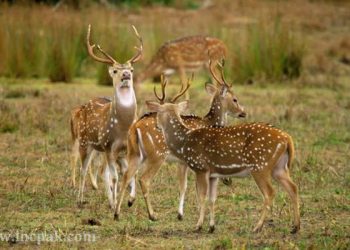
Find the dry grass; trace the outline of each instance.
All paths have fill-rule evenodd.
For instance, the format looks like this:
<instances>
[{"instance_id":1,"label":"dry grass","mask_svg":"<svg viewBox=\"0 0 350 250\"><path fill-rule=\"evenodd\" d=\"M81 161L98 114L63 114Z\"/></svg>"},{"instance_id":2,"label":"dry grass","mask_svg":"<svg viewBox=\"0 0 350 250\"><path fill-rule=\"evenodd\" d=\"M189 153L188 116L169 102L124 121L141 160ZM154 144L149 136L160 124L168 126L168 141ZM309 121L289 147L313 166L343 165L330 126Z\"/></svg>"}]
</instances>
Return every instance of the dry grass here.
<instances>
[{"instance_id":1,"label":"dry grass","mask_svg":"<svg viewBox=\"0 0 350 250\"><path fill-rule=\"evenodd\" d=\"M296 237L289 234L291 220L287 195L280 192L276 197L272 216L273 222L259 234L251 234L251 229L256 221L262 202L260 194L252 179L234 179L232 187L220 185L217 206L217 231L213 234L206 233L207 221L203 233L193 233L197 215L193 174L190 174L184 221L180 222L176 219L177 196L175 164L164 164L153 183L152 201L160 220L156 222L149 222L139 186L136 204L130 209L125 203L122 208L121 221L114 222L103 189L93 191L89 185L86 198L88 202L82 210L76 206L76 191L70 187L68 165L69 159L70 139L68 121L69 109L95 96L111 94L111 87L97 87L89 81L81 84L51 86L41 81L19 82L2 79L1 103L2 121L16 121L17 130L3 131L0 135L0 227L2 233L53 232L57 230L64 235L68 233L91 232L97 236L97 241L91 245L87 243L42 243L44 247L129 248L195 248L214 249L245 248L292 249L299 248L330 249L345 249L349 247L350 177L348 171L350 137L349 128L350 90L347 78L339 81L341 91L330 88L311 88L303 84L286 87L273 85L266 86L260 85L248 87L236 86L237 95L250 115L248 120L269 122L289 132L294 138L296 145L296 159L292 169L292 177L299 186L301 197L302 229ZM205 93L202 79L198 79L191 89L192 103L191 110L200 115L205 114L208 97ZM152 85L144 85L138 93L139 109L144 110L143 100L152 98ZM91 218L102 224L94 226L85 224ZM37 243L22 243L15 245L30 248ZM0 242L3 247L9 246L8 242Z\"/></svg>"}]
</instances>

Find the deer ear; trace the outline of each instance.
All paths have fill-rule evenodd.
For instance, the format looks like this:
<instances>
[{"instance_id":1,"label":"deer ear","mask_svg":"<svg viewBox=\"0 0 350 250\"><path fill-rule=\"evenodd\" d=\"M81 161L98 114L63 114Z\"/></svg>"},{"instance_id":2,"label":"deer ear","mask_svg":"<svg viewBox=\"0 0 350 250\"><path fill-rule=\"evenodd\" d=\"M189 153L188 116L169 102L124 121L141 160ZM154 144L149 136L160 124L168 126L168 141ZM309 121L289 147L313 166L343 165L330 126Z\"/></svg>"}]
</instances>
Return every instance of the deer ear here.
<instances>
[{"instance_id":1,"label":"deer ear","mask_svg":"<svg viewBox=\"0 0 350 250\"><path fill-rule=\"evenodd\" d=\"M189 101L187 100L179 103L178 102L179 112L181 113L187 110L189 106Z\"/></svg>"},{"instance_id":2,"label":"deer ear","mask_svg":"<svg viewBox=\"0 0 350 250\"><path fill-rule=\"evenodd\" d=\"M217 88L214 84L210 83L206 83L205 86L205 88L208 94L212 96L216 93L217 89Z\"/></svg>"},{"instance_id":3,"label":"deer ear","mask_svg":"<svg viewBox=\"0 0 350 250\"><path fill-rule=\"evenodd\" d=\"M161 105L159 103L152 101L146 101L146 104L150 111L157 112L159 112L161 108Z\"/></svg>"}]
</instances>

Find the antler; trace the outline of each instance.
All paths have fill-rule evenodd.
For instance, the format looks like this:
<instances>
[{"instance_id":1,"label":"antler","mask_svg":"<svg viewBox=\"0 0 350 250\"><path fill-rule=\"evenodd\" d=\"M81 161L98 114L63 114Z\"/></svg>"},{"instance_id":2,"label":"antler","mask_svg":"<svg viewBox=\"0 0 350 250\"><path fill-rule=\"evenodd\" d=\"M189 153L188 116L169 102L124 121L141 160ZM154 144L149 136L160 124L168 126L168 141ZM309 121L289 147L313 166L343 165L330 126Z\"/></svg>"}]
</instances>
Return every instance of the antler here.
<instances>
[{"instance_id":1,"label":"antler","mask_svg":"<svg viewBox=\"0 0 350 250\"><path fill-rule=\"evenodd\" d=\"M188 79L185 88L183 83L179 92L171 101L173 103L175 103L178 98L179 98L189 89L191 81L193 81L194 75L192 72L192 76L189 78Z\"/></svg>"},{"instance_id":2,"label":"antler","mask_svg":"<svg viewBox=\"0 0 350 250\"><path fill-rule=\"evenodd\" d=\"M88 29L86 41L87 45L88 52L91 57L95 60L103 63L115 65L113 64L120 64L108 54L104 51L103 51L99 45L92 44L91 46L90 41L90 36L91 30L91 26L89 23ZM97 48L104 56L108 58L108 59L101 58L95 55L93 50L96 46Z\"/></svg>"},{"instance_id":3,"label":"antler","mask_svg":"<svg viewBox=\"0 0 350 250\"><path fill-rule=\"evenodd\" d=\"M213 70L212 64L212 60L210 58L209 61L209 69L211 74L217 82L221 85L224 84L220 81L222 80L218 78Z\"/></svg>"},{"instance_id":4,"label":"antler","mask_svg":"<svg viewBox=\"0 0 350 250\"><path fill-rule=\"evenodd\" d=\"M160 104L164 104L165 96L165 89L167 84L167 80L165 79L164 78L163 73L161 76L161 87L162 95L160 98L156 92L156 86L154 86L154 93L157 99L159 100Z\"/></svg>"},{"instance_id":5,"label":"antler","mask_svg":"<svg viewBox=\"0 0 350 250\"><path fill-rule=\"evenodd\" d=\"M222 63L218 62L217 61L217 65L219 65L221 74L220 78L216 75L214 71L213 72L212 62L213 61L209 60L209 68L211 73L214 78L219 84L228 88L229 88L233 85L231 84L227 84L227 83L224 76L224 67L225 61L226 60L222 59Z\"/></svg>"},{"instance_id":6,"label":"antler","mask_svg":"<svg viewBox=\"0 0 350 250\"><path fill-rule=\"evenodd\" d=\"M135 45L135 49L138 51L136 55L135 55L129 60L127 61L130 63L134 63L141 59L143 50L143 42L142 38L139 34L135 26L133 24L132 27L140 43L140 47L136 47Z\"/></svg>"},{"instance_id":7,"label":"antler","mask_svg":"<svg viewBox=\"0 0 350 250\"><path fill-rule=\"evenodd\" d=\"M232 83L230 84L227 83L224 76L224 70L225 60L226 59L222 58L222 63L220 63L218 62L219 67L220 65L221 71L221 78L223 82L228 88L232 87Z\"/></svg>"}]
</instances>

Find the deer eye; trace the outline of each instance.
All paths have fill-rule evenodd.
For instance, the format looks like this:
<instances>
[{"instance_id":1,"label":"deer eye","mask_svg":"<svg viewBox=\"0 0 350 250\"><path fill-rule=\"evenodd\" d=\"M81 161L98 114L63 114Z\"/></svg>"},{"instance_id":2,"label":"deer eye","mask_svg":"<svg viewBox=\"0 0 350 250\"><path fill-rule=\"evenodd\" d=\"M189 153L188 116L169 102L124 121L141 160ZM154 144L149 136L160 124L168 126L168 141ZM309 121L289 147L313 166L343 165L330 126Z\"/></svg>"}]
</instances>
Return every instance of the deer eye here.
<instances>
[{"instance_id":1,"label":"deer eye","mask_svg":"<svg viewBox=\"0 0 350 250\"><path fill-rule=\"evenodd\" d=\"M118 72L115 68L113 71L114 75L115 74Z\"/></svg>"},{"instance_id":2,"label":"deer eye","mask_svg":"<svg viewBox=\"0 0 350 250\"><path fill-rule=\"evenodd\" d=\"M237 103L237 99L235 98L234 97L233 102Z\"/></svg>"},{"instance_id":3,"label":"deer eye","mask_svg":"<svg viewBox=\"0 0 350 250\"><path fill-rule=\"evenodd\" d=\"M132 74L134 71L134 69L131 69Z\"/></svg>"}]
</instances>

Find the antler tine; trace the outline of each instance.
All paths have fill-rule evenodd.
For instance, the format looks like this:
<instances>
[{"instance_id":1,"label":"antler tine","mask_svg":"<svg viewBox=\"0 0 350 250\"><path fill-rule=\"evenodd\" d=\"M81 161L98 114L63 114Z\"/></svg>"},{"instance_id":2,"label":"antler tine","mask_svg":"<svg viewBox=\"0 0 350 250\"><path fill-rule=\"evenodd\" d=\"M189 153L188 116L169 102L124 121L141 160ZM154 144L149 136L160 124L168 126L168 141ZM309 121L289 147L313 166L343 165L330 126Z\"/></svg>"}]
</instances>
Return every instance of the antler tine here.
<instances>
[{"instance_id":1,"label":"antler tine","mask_svg":"<svg viewBox=\"0 0 350 250\"><path fill-rule=\"evenodd\" d=\"M212 60L210 58L209 63L209 68L210 72L216 81L221 85L225 84L222 82L222 79L219 79L219 78L215 73L213 70L212 64Z\"/></svg>"},{"instance_id":2,"label":"antler tine","mask_svg":"<svg viewBox=\"0 0 350 250\"><path fill-rule=\"evenodd\" d=\"M224 76L224 70L225 60L223 57L222 62L223 63L219 63L218 61L218 65L220 66L221 70L220 70L222 82L226 85L226 87L230 88L231 86L232 88L232 84L228 84L226 81L225 77Z\"/></svg>"},{"instance_id":3,"label":"antler tine","mask_svg":"<svg viewBox=\"0 0 350 250\"><path fill-rule=\"evenodd\" d=\"M106 55L106 53L102 51L100 47L98 45L97 47L108 59L101 58L95 55L93 50L97 46L94 44L90 45L90 43L91 25L89 23L87 34L86 42L88 53L94 60L104 63L108 64L112 64L112 65L116 63L116 61L112 58L111 57Z\"/></svg>"},{"instance_id":4,"label":"antler tine","mask_svg":"<svg viewBox=\"0 0 350 250\"><path fill-rule=\"evenodd\" d=\"M138 51L136 55L135 55L129 60L128 61L128 62L133 63L135 63L141 59L143 50L143 42L142 38L139 34L135 26L133 24L132 27L140 43L140 47L136 47L135 45L135 49Z\"/></svg>"},{"instance_id":5,"label":"antler tine","mask_svg":"<svg viewBox=\"0 0 350 250\"><path fill-rule=\"evenodd\" d=\"M156 87L155 85L153 90L155 95L158 100L159 100L160 104L164 104L165 96L165 89L167 84L167 80L163 78L165 77L162 74L161 77L161 87L162 95L160 98L156 92Z\"/></svg>"},{"instance_id":6,"label":"antler tine","mask_svg":"<svg viewBox=\"0 0 350 250\"><path fill-rule=\"evenodd\" d=\"M119 64L115 59L103 50L100 46L101 45L98 45L96 46L99 51L113 62L113 64Z\"/></svg>"},{"instance_id":7,"label":"antler tine","mask_svg":"<svg viewBox=\"0 0 350 250\"><path fill-rule=\"evenodd\" d=\"M175 103L177 100L178 99L189 89L190 85L193 80L194 76L193 72L190 78L188 78L185 88L183 85L184 85L183 83L179 92L171 101L173 103Z\"/></svg>"}]
</instances>

